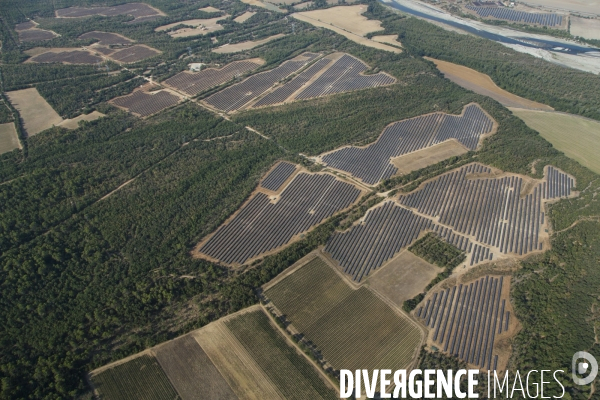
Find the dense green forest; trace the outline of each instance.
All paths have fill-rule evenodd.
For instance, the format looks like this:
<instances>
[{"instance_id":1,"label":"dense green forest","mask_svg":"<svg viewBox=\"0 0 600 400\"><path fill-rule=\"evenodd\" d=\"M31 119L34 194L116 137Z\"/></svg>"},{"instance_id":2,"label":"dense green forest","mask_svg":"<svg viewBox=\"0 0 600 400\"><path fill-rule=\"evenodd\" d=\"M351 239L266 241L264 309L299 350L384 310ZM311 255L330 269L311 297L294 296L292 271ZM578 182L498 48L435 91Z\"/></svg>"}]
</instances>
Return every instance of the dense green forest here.
<instances>
[{"instance_id":1,"label":"dense green forest","mask_svg":"<svg viewBox=\"0 0 600 400\"><path fill-rule=\"evenodd\" d=\"M535 160L538 179L544 165L552 164L576 176L580 197L552 204L549 215L555 231L550 252L525 260L513 283L513 303L523 329L515 339L511 368L569 368L574 350L585 350L600 356L593 332L598 325L599 262L600 256L598 176L567 158L497 102L462 89L441 76L434 66L419 56L428 55L456 62L489 74L501 86L520 95L600 120L599 77L559 67L477 38L450 33L413 18L402 18L372 2L369 16L382 18L387 33L399 33L406 52L393 54L360 46L326 30L296 22L296 35L281 15L260 10L246 25L225 21L223 30L212 35L220 41L214 45L208 36L175 40L153 29L164 23L215 16L198 11L202 6L215 5L235 17L249 7L239 2L149 0L169 17L132 26L127 16L66 21L52 20L53 9L94 3L77 0L0 0L3 91L34 85L61 114L71 115L98 107L109 115L73 131L55 128L27 140L25 151L0 155L0 339L0 398L73 398L86 391L84 372L194 329L227 314L257 302L256 289L328 239L336 229L343 229L383 198L370 194L349 212L326 221L300 241L238 272L190 257L191 248L227 218L247 198L265 172L280 158L299 160L298 153L314 155L347 144L365 145L376 139L388 123L430 112L460 113L464 105L477 101L500 125L498 133L485 141L482 149L383 183L379 190L411 190L426 179L466 162L477 161L511 172L530 174ZM265 69L301 52L334 50L349 52L400 80L396 85L236 114L231 122L202 110L190 102L143 121L104 105L110 97L132 90L135 78L149 67L158 81L176 73L194 61L218 64L249 57L265 58ZM62 38L34 45L80 45L77 36L93 29L120 33L163 51L161 56L132 66L131 71L109 76L95 67L19 64L28 45L19 46L13 24L35 16L44 28L56 30ZM283 40L245 52L221 56L209 50L222 43L261 38L276 33L289 33ZM455 365L456 360L425 351L420 365ZM572 398L588 397L589 389L569 387ZM243 128L249 125L273 139L267 140Z\"/></svg>"}]
</instances>

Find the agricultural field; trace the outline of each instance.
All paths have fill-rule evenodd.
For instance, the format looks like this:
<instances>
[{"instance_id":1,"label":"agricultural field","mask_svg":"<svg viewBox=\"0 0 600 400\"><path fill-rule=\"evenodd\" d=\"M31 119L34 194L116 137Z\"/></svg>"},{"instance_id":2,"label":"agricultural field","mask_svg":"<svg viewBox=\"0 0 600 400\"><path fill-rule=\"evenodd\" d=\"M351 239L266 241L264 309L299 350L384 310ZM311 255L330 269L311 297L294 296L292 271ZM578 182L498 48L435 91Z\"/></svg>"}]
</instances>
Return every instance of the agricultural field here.
<instances>
[{"instance_id":1,"label":"agricultural field","mask_svg":"<svg viewBox=\"0 0 600 400\"><path fill-rule=\"evenodd\" d=\"M348 173L369 185L374 185L397 174L399 169L391 162L392 159L454 139L467 149L476 150L480 143L483 136L493 133L495 123L476 103L464 107L462 114L458 116L441 113L435 113L393 123L386 127L376 142L364 147L345 147L322 155L317 159L326 166ZM459 153L455 150L449 153Z\"/></svg>"},{"instance_id":2,"label":"agricultural field","mask_svg":"<svg viewBox=\"0 0 600 400\"><path fill-rule=\"evenodd\" d=\"M375 36L371 37L371 40L381 43L384 43L389 44L395 46L402 47L402 45L400 41L398 41L398 35L377 35L379 36Z\"/></svg>"},{"instance_id":3,"label":"agricultural field","mask_svg":"<svg viewBox=\"0 0 600 400\"><path fill-rule=\"evenodd\" d=\"M424 291L427 286L438 274L442 272L442 268L436 266L425 261L421 258L408 251L404 251L388 262L384 268L382 268L366 280L365 284L370 288L381 294L390 300L398 307L402 307L403 302L416 296L420 293Z\"/></svg>"},{"instance_id":4,"label":"agricultural field","mask_svg":"<svg viewBox=\"0 0 600 400\"><path fill-rule=\"evenodd\" d=\"M0 124L0 154L4 153L9 152L15 149L21 149L22 147L18 137L14 122Z\"/></svg>"},{"instance_id":5,"label":"agricultural field","mask_svg":"<svg viewBox=\"0 0 600 400\"><path fill-rule=\"evenodd\" d=\"M156 32L167 31L168 35L174 38L187 37L199 35L203 35L223 29L222 25L218 24L218 21L222 20L228 17L228 15L223 15L223 16L210 19L197 19L181 21L161 26L155 29ZM187 26L176 30L171 30L174 28L182 25Z\"/></svg>"},{"instance_id":6,"label":"agricultural field","mask_svg":"<svg viewBox=\"0 0 600 400\"><path fill-rule=\"evenodd\" d=\"M27 62L42 63L52 63L75 64L85 64L92 65L97 64L103 61L103 58L95 55L91 52L87 50L82 50L79 48L51 48L42 53L39 53L31 57Z\"/></svg>"},{"instance_id":7,"label":"agricultural field","mask_svg":"<svg viewBox=\"0 0 600 400\"><path fill-rule=\"evenodd\" d=\"M144 90L135 90L132 94L116 98L111 100L110 103L128 111L140 117L147 117L157 113L169 107L177 105L182 99L180 95L169 90L159 90L151 92L147 88Z\"/></svg>"},{"instance_id":8,"label":"agricultural field","mask_svg":"<svg viewBox=\"0 0 600 400\"><path fill-rule=\"evenodd\" d=\"M428 60L434 63L439 70L443 73L446 78L461 86L478 94L490 97L507 107L514 107L535 110L546 110L551 111L553 108L544 104L529 100L511 93L497 86L489 76L467 67L441 60L425 57Z\"/></svg>"},{"instance_id":9,"label":"agricultural field","mask_svg":"<svg viewBox=\"0 0 600 400\"><path fill-rule=\"evenodd\" d=\"M80 18L94 16L103 16L107 17L119 15L128 15L134 17L133 23L134 22L150 21L166 15L161 11L145 3L129 3L110 7L70 7L56 10L55 14L57 18Z\"/></svg>"},{"instance_id":10,"label":"agricultural field","mask_svg":"<svg viewBox=\"0 0 600 400\"><path fill-rule=\"evenodd\" d=\"M354 57L343 53L335 53L321 59L299 74L295 78L272 91L253 104L252 108L283 103L288 101L308 99L345 92L389 85L395 83L396 79L385 73L367 75L363 73L369 69L366 64Z\"/></svg>"},{"instance_id":11,"label":"agricultural field","mask_svg":"<svg viewBox=\"0 0 600 400\"><path fill-rule=\"evenodd\" d=\"M315 26L325 28L333 31L357 43L377 49L398 53L402 53L401 49L394 47L366 38L366 34L383 30L380 21L367 19L363 14L367 9L367 5L356 5L352 6L341 6L318 10L310 11L303 11L292 14L292 17Z\"/></svg>"},{"instance_id":12,"label":"agricultural field","mask_svg":"<svg viewBox=\"0 0 600 400\"><path fill-rule=\"evenodd\" d=\"M420 329L409 319L393 309L370 290L364 286L354 290L328 265L321 258L310 255L312 259L290 273L285 273L284 277L265 287L264 294L292 325L294 329L304 335L322 355L325 361L335 369L362 369L387 368L393 370L408 368L419 347L422 337Z\"/></svg>"},{"instance_id":13,"label":"agricultural field","mask_svg":"<svg viewBox=\"0 0 600 400\"><path fill-rule=\"evenodd\" d=\"M527 4L549 9L554 9L564 11L580 12L588 14L598 14L598 6L596 0L527 0Z\"/></svg>"},{"instance_id":14,"label":"agricultural field","mask_svg":"<svg viewBox=\"0 0 600 400\"><path fill-rule=\"evenodd\" d=\"M92 31L83 34L79 36L79 39L97 39L96 44L105 46L116 45L129 45L133 43L133 40L119 34L108 32Z\"/></svg>"},{"instance_id":15,"label":"agricultural field","mask_svg":"<svg viewBox=\"0 0 600 400\"><path fill-rule=\"evenodd\" d=\"M23 121L23 127L28 137L33 136L53 126L60 124L63 120L46 101L35 88L30 88L15 91L5 92L9 100L19 113Z\"/></svg>"},{"instance_id":16,"label":"agricultural field","mask_svg":"<svg viewBox=\"0 0 600 400\"><path fill-rule=\"evenodd\" d=\"M228 64L220 69L214 68L208 68L198 72L194 72L184 71L170 78L166 79L163 83L177 90L192 96L196 95L206 90L224 83L228 81L236 76L244 74L259 67L265 63L260 59L249 59L251 60L237 61Z\"/></svg>"},{"instance_id":17,"label":"agricultural field","mask_svg":"<svg viewBox=\"0 0 600 400\"><path fill-rule=\"evenodd\" d=\"M600 122L575 115L555 112L542 112L511 108L511 111L520 118L531 128L537 131L556 148L596 173L600 173L600 161L597 155L600 154Z\"/></svg>"},{"instance_id":18,"label":"agricultural field","mask_svg":"<svg viewBox=\"0 0 600 400\"><path fill-rule=\"evenodd\" d=\"M280 13L284 13L288 12L284 9L281 9L270 2L258 0L239 0L242 2L249 5L266 9L272 11L278 12Z\"/></svg>"},{"instance_id":19,"label":"agricultural field","mask_svg":"<svg viewBox=\"0 0 600 400\"><path fill-rule=\"evenodd\" d=\"M250 101L264 93L276 83L301 69L311 61L318 57L320 54L312 53L305 53L292 59L284 62L274 69L251 76L242 82L229 87L219 92L212 95L203 101L207 104L216 109L228 112L239 110Z\"/></svg>"},{"instance_id":20,"label":"agricultural field","mask_svg":"<svg viewBox=\"0 0 600 400\"><path fill-rule=\"evenodd\" d=\"M506 354L499 354L497 343L514 333L515 319L510 317L512 308L509 297L510 291L510 277L506 279L502 276L497 277L487 275L473 282L451 286L441 290L431 291L414 313L429 330L429 344L446 353L457 357L478 369L489 370L504 370L507 359Z\"/></svg>"},{"instance_id":21,"label":"agricultural field","mask_svg":"<svg viewBox=\"0 0 600 400\"><path fill-rule=\"evenodd\" d=\"M255 12L248 11L233 19L233 21L239 23L243 23L249 19L257 13Z\"/></svg>"},{"instance_id":22,"label":"agricultural field","mask_svg":"<svg viewBox=\"0 0 600 400\"><path fill-rule=\"evenodd\" d=\"M481 164L473 163L427 182L411 193L399 196L397 201L387 201L368 211L364 219L345 232L335 233L324 249L346 274L358 282L383 265L397 253L411 244L425 231L437 232L444 240L467 253L467 262L464 267L503 257L517 257L544 249L544 243L548 243L548 224L544 207L547 202L576 195L570 191L576 185L572 177L551 166L546 167L544 180L538 180L497 172Z\"/></svg>"},{"instance_id":23,"label":"agricultural field","mask_svg":"<svg viewBox=\"0 0 600 400\"><path fill-rule=\"evenodd\" d=\"M305 172L298 172L291 181L274 197L273 190L267 190L260 185L253 196L223 225L212 235L204 239L196 248L196 256L218 261L231 266L237 266L250 262L256 258L284 246L332 215L351 206L359 197L361 190L328 174L312 174ZM281 164L271 171L263 181L272 189L283 177L287 180L286 171L281 170L286 164Z\"/></svg>"},{"instance_id":24,"label":"agricultural field","mask_svg":"<svg viewBox=\"0 0 600 400\"><path fill-rule=\"evenodd\" d=\"M570 16L570 32L573 36L577 36L582 37L586 39L591 39L600 40L600 19L582 18L574 16Z\"/></svg>"},{"instance_id":25,"label":"agricultural field","mask_svg":"<svg viewBox=\"0 0 600 400\"><path fill-rule=\"evenodd\" d=\"M91 381L96 392L101 398L113 400L135 400L139 399L154 400L176 399L178 395L166 375L161 368L155 357L150 354L143 354L130 360L124 360L125 362L107 366L95 371L90 374Z\"/></svg>"},{"instance_id":26,"label":"agricultural field","mask_svg":"<svg viewBox=\"0 0 600 400\"><path fill-rule=\"evenodd\" d=\"M310 361L304 356L281 334L260 306L253 306L170 341L166 342L133 356L102 367L90 373L91 379L97 392L105 399L173 399L192 400L200 398L221 399L336 399L336 393L332 386Z\"/></svg>"},{"instance_id":27,"label":"agricultural field","mask_svg":"<svg viewBox=\"0 0 600 400\"><path fill-rule=\"evenodd\" d=\"M272 41L287 36L284 34L278 34L259 40L253 41L249 41L241 42L233 44L226 44L221 46L217 48L212 49L213 52L221 54L225 54L238 52L252 49L256 47L261 46Z\"/></svg>"}]
</instances>

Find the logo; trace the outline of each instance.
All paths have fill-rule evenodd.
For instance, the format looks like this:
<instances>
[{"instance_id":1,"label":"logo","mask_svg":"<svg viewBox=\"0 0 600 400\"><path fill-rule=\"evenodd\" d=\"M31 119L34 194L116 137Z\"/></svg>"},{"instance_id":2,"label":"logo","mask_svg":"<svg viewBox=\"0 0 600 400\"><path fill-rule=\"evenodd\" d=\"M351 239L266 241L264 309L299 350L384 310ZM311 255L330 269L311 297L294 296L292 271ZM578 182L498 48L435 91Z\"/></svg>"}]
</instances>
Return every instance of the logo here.
<instances>
[{"instance_id":1,"label":"logo","mask_svg":"<svg viewBox=\"0 0 600 400\"><path fill-rule=\"evenodd\" d=\"M598 373L598 365L596 360L591 354L581 351L574 354L572 360L572 376L575 384L580 385L587 385L591 383L596 377ZM589 372L589 374L586 378L581 378L577 375L583 375ZM583 359L586 361L579 361Z\"/></svg>"}]
</instances>

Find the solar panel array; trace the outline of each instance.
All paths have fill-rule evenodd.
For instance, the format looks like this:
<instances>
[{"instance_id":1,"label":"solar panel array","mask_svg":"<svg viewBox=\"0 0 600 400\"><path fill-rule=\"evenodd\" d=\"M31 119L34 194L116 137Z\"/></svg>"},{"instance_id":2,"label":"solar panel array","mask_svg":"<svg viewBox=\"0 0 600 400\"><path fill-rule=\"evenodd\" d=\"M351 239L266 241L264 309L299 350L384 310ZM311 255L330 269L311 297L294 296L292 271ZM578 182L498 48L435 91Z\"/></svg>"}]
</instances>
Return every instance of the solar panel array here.
<instances>
[{"instance_id":1,"label":"solar panel array","mask_svg":"<svg viewBox=\"0 0 600 400\"><path fill-rule=\"evenodd\" d=\"M353 280L359 282L401 250L414 242L422 231L429 230L439 233L442 238L463 250L467 250L470 241L461 235L457 235L449 229L442 227L428 219L400 206L390 200L382 206L371 210L367 213L364 222L353 227L346 232L334 234L327 244L324 250L330 254L332 258L339 262L345 274L349 274Z\"/></svg>"},{"instance_id":2,"label":"solar panel array","mask_svg":"<svg viewBox=\"0 0 600 400\"><path fill-rule=\"evenodd\" d=\"M250 61L236 61L226 65L220 69L215 69L211 68L195 73L185 71L163 81L167 84L191 96L196 95L210 88L215 87L228 81L236 76L258 68L260 64Z\"/></svg>"},{"instance_id":3,"label":"solar panel array","mask_svg":"<svg viewBox=\"0 0 600 400\"><path fill-rule=\"evenodd\" d=\"M289 82L278 88L265 96L253 105L253 108L280 103L282 103L298 90L324 68L332 62L331 60L324 58L319 60L314 64L301 73Z\"/></svg>"},{"instance_id":4,"label":"solar panel array","mask_svg":"<svg viewBox=\"0 0 600 400\"><path fill-rule=\"evenodd\" d=\"M345 54L328 69L307 88L298 95L295 99L307 99L332 94L392 84L396 82L396 79L386 74L381 73L370 75L363 75L359 74L369 69L367 65L361 61L349 55Z\"/></svg>"},{"instance_id":5,"label":"solar panel array","mask_svg":"<svg viewBox=\"0 0 600 400\"><path fill-rule=\"evenodd\" d=\"M110 58L119 62L128 63L132 63L140 61L154 56L160 53L159 51L145 46L139 45L135 45L115 52L110 55Z\"/></svg>"},{"instance_id":6,"label":"solar panel array","mask_svg":"<svg viewBox=\"0 0 600 400\"><path fill-rule=\"evenodd\" d=\"M500 178L489 178L467 179L467 174L492 172L488 167L474 163L443 175L438 179L427 183L417 191L399 198L400 203L417 210L421 213L432 217L439 218L439 222L467 235L473 235L478 242L499 248L502 253L516 253L520 255L536 250L540 250L539 231L544 219L542 200L567 196L574 182L569 176L549 166L547 175L550 183L543 182L535 186L530 194L521 198L521 191L525 184L524 180L517 176L507 176Z\"/></svg>"},{"instance_id":7,"label":"solar panel array","mask_svg":"<svg viewBox=\"0 0 600 400\"><path fill-rule=\"evenodd\" d=\"M561 26L563 17L560 15L552 13L530 13L511 9L491 7L482 7L467 5L466 8L476 12L480 17L485 18L490 16L499 19L516 22L533 23L548 26Z\"/></svg>"},{"instance_id":8,"label":"solar panel array","mask_svg":"<svg viewBox=\"0 0 600 400\"><path fill-rule=\"evenodd\" d=\"M38 55L31 58L31 62L32 61L39 63L59 63L82 64L96 64L103 61L102 58L91 54L86 51L80 50L75 50L73 51L51 52L42 53Z\"/></svg>"},{"instance_id":9,"label":"solar panel array","mask_svg":"<svg viewBox=\"0 0 600 400\"><path fill-rule=\"evenodd\" d=\"M242 264L254 257L288 243L294 236L303 232L339 211L349 206L358 198L360 191L352 185L343 182L328 174L314 174L300 173L288 185L275 203L270 202L268 195L257 193L228 224L221 226L216 232L198 251L227 264Z\"/></svg>"},{"instance_id":10,"label":"solar panel array","mask_svg":"<svg viewBox=\"0 0 600 400\"><path fill-rule=\"evenodd\" d=\"M291 60L286 61L279 66L269 71L259 73L248 78L242 82L231 86L205 99L206 103L220 110L228 112L238 110L252 100L265 92L278 82L292 74L300 69L319 55L314 53L303 53L302 55Z\"/></svg>"},{"instance_id":11,"label":"solar panel array","mask_svg":"<svg viewBox=\"0 0 600 400\"><path fill-rule=\"evenodd\" d=\"M131 94L126 96L116 98L111 101L116 105L123 107L129 111L138 114L143 117L156 113L166 108L178 104L180 98L166 91L160 91L154 94L149 94L142 91L136 91Z\"/></svg>"},{"instance_id":12,"label":"solar panel array","mask_svg":"<svg viewBox=\"0 0 600 400\"><path fill-rule=\"evenodd\" d=\"M492 120L476 105L470 105L465 108L463 116L448 115L441 113L437 113L397 122L387 127L377 141L365 148L351 147L346 147L323 156L321 160L329 166L349 173L368 184L373 185L394 175L398 169L391 163L390 159L438 144L452 138L456 139L471 150L475 150L482 135L491 132L493 125Z\"/></svg>"},{"instance_id":13,"label":"solar panel array","mask_svg":"<svg viewBox=\"0 0 600 400\"><path fill-rule=\"evenodd\" d=\"M291 164L286 162L280 162L263 180L260 186L268 190L277 191L286 180L292 175L296 168L295 164Z\"/></svg>"},{"instance_id":14,"label":"solar panel array","mask_svg":"<svg viewBox=\"0 0 600 400\"><path fill-rule=\"evenodd\" d=\"M433 330L433 341L438 344L443 351L471 364L490 370L497 370L498 355L494 355L494 343L496 335L508 329L509 312L505 312L506 299L502 295L504 277L497 278L486 276L465 286L461 284L435 293L427 301L425 305L417 309L416 316L421 319L424 324Z\"/></svg>"}]
</instances>

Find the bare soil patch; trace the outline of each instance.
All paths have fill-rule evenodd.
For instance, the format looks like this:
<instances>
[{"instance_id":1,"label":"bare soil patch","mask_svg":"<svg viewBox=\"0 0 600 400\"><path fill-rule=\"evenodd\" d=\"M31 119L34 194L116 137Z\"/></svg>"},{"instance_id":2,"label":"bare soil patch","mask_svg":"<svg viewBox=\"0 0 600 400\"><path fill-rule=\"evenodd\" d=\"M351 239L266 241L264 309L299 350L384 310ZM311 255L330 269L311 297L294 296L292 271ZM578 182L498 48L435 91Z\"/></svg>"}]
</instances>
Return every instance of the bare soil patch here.
<instances>
[{"instance_id":1,"label":"bare soil patch","mask_svg":"<svg viewBox=\"0 0 600 400\"><path fill-rule=\"evenodd\" d=\"M97 15L108 17L119 15L130 15L134 17L134 19L146 20L157 17L167 15L156 8L144 3L127 3L121 5L109 7L70 7L56 10L55 14L57 18L79 18Z\"/></svg>"},{"instance_id":2,"label":"bare soil patch","mask_svg":"<svg viewBox=\"0 0 600 400\"><path fill-rule=\"evenodd\" d=\"M579 36L588 39L593 39L600 40L600 19L589 19L572 16L570 18L570 33L575 36Z\"/></svg>"},{"instance_id":3,"label":"bare soil patch","mask_svg":"<svg viewBox=\"0 0 600 400\"><path fill-rule=\"evenodd\" d=\"M423 260L409 251L403 251L396 257L380 268L371 276L366 280L366 284L372 289L391 300L397 307L401 307L404 301L410 299L423 292L425 288L442 270L442 269Z\"/></svg>"},{"instance_id":4,"label":"bare soil patch","mask_svg":"<svg viewBox=\"0 0 600 400\"><path fill-rule=\"evenodd\" d=\"M156 28L155 31L159 32L168 30L180 25L190 26L193 28L183 28L168 32L169 35L174 38L181 37L186 37L200 35L205 35L209 33L223 29L223 26L216 22L228 17L225 15L220 17L209 19L199 19L187 20L169 24Z\"/></svg>"},{"instance_id":5,"label":"bare soil patch","mask_svg":"<svg viewBox=\"0 0 600 400\"><path fill-rule=\"evenodd\" d=\"M21 90L8 92L6 94L12 104L18 111L24 122L24 128L28 137L34 135L55 125L59 125L63 120L38 92L36 88L30 88Z\"/></svg>"},{"instance_id":6,"label":"bare soil patch","mask_svg":"<svg viewBox=\"0 0 600 400\"><path fill-rule=\"evenodd\" d=\"M363 45L379 49L399 53L403 50L363 37L367 34L382 30L381 22L376 20L370 20L361 14L367 11L367 5L355 5L353 6L339 6L326 9L294 13L292 17L319 27L326 28L344 36L349 39Z\"/></svg>"},{"instance_id":7,"label":"bare soil patch","mask_svg":"<svg viewBox=\"0 0 600 400\"><path fill-rule=\"evenodd\" d=\"M293 6L294 9L297 10L302 10L310 7L315 3L311 1L307 1L309 2L304 2Z\"/></svg>"},{"instance_id":8,"label":"bare soil patch","mask_svg":"<svg viewBox=\"0 0 600 400\"><path fill-rule=\"evenodd\" d=\"M545 9L578 12L597 15L600 14L600 11L598 7L598 2L595 0L526 0L525 2L527 5L545 8Z\"/></svg>"},{"instance_id":9,"label":"bare soil patch","mask_svg":"<svg viewBox=\"0 0 600 400\"><path fill-rule=\"evenodd\" d=\"M249 50L285 36L285 34L277 34L261 40L254 41L250 41L242 42L234 44L226 44L217 48L212 50L213 52L222 54L225 53L233 53L241 51Z\"/></svg>"},{"instance_id":10,"label":"bare soil patch","mask_svg":"<svg viewBox=\"0 0 600 400\"><path fill-rule=\"evenodd\" d=\"M256 14L256 12L252 12L248 11L243 14L239 16L234 19L234 22L241 23L245 22L246 21Z\"/></svg>"},{"instance_id":11,"label":"bare soil patch","mask_svg":"<svg viewBox=\"0 0 600 400\"><path fill-rule=\"evenodd\" d=\"M411 172L439 162L454 156L458 156L467 153L468 149L456 140L452 139L431 147L420 150L395 158L391 159L392 164L399 169L398 170L397 174L400 175L406 174Z\"/></svg>"},{"instance_id":12,"label":"bare soil patch","mask_svg":"<svg viewBox=\"0 0 600 400\"><path fill-rule=\"evenodd\" d=\"M79 36L79 39L86 39L90 38L94 39L98 39L97 44L104 45L128 45L134 42L131 39L119 34L107 32L91 31Z\"/></svg>"},{"instance_id":13,"label":"bare soil patch","mask_svg":"<svg viewBox=\"0 0 600 400\"><path fill-rule=\"evenodd\" d=\"M64 128L72 130L77 129L80 121L93 121L100 118L105 117L105 115L97 111L93 111L92 113L87 114L83 114L72 119L68 119L57 125Z\"/></svg>"},{"instance_id":14,"label":"bare soil patch","mask_svg":"<svg viewBox=\"0 0 600 400\"><path fill-rule=\"evenodd\" d=\"M448 62L426 57L424 58L435 63L437 67L447 78L461 86L476 93L490 97L504 105L504 106L538 110L553 110L553 108L544 104L529 100L513 94L498 87L488 75L479 72L467 67Z\"/></svg>"},{"instance_id":15,"label":"bare soil patch","mask_svg":"<svg viewBox=\"0 0 600 400\"><path fill-rule=\"evenodd\" d=\"M273 11L284 13L288 12L287 11L279 8L273 4L267 2L263 2L258 0L239 0L245 3L254 6L264 8Z\"/></svg>"},{"instance_id":16,"label":"bare soil patch","mask_svg":"<svg viewBox=\"0 0 600 400\"><path fill-rule=\"evenodd\" d=\"M9 122L11 123L0 124L0 154L4 153L9 152L15 149L21 149L22 147L18 137L14 122Z\"/></svg>"},{"instance_id":17,"label":"bare soil patch","mask_svg":"<svg viewBox=\"0 0 600 400\"><path fill-rule=\"evenodd\" d=\"M222 11L216 8L211 6L208 6L206 7L201 8L198 10L210 13L215 12L220 12Z\"/></svg>"},{"instance_id":18,"label":"bare soil patch","mask_svg":"<svg viewBox=\"0 0 600 400\"><path fill-rule=\"evenodd\" d=\"M374 36L370 39L377 42L390 44L390 45L402 47L402 43L398 41L398 35L381 35L377 36Z\"/></svg>"}]
</instances>

